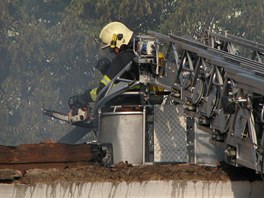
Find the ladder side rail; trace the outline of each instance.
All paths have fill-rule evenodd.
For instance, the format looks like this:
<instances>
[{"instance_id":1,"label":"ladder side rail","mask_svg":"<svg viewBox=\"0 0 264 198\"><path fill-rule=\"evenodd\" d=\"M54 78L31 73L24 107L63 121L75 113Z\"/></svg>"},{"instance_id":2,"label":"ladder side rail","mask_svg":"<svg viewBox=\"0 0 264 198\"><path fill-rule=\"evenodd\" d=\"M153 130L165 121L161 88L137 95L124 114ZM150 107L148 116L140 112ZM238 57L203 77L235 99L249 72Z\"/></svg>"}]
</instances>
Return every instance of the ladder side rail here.
<instances>
[{"instance_id":1,"label":"ladder side rail","mask_svg":"<svg viewBox=\"0 0 264 198\"><path fill-rule=\"evenodd\" d=\"M228 34L222 35L215 33L216 32L207 31L208 35L219 39L222 41L228 42L240 45L241 46L245 47L252 50L256 52L264 52L264 45L250 40L235 36L235 35Z\"/></svg>"}]
</instances>

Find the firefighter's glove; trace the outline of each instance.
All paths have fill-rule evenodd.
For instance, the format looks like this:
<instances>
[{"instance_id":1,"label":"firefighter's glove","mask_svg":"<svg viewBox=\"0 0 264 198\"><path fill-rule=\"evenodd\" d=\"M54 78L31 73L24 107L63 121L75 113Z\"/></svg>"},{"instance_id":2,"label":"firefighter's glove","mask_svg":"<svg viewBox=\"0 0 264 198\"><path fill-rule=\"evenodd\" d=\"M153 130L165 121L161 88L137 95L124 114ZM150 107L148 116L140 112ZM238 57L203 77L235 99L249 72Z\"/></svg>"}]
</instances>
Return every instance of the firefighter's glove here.
<instances>
[{"instance_id":1,"label":"firefighter's glove","mask_svg":"<svg viewBox=\"0 0 264 198\"><path fill-rule=\"evenodd\" d=\"M68 99L68 105L70 109L81 108L87 107L86 101L85 103L81 98L80 95L76 95L71 97Z\"/></svg>"}]
</instances>

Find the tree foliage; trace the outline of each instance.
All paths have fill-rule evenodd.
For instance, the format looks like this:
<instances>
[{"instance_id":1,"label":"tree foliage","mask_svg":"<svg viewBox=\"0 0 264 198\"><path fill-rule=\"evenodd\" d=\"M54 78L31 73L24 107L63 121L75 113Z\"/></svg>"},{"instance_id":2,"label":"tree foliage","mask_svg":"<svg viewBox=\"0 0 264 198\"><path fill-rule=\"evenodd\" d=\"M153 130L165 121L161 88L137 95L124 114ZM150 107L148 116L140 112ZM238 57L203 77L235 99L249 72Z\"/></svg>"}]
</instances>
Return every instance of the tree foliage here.
<instances>
[{"instance_id":1,"label":"tree foliage","mask_svg":"<svg viewBox=\"0 0 264 198\"><path fill-rule=\"evenodd\" d=\"M145 33L150 30L166 33L170 31L179 34L200 34L206 29L211 29L217 31L228 31L232 34L239 35L252 40L263 42L264 27L262 22L264 5L263 1L259 0L244 1L236 0L219 1L215 0L176 0L172 1L166 0L136 0L132 1L126 0L45 0L1 0L0 5L0 80L1 84L0 91L0 144L15 145L23 143L32 143L41 141L46 138L56 139L64 134L73 127L50 119L42 115L41 108L47 108L62 111L68 111L67 102L68 97L77 94L88 87L96 85L99 73L94 73L92 68L97 58L106 54L99 50L96 38L102 27L110 21L121 21L137 33Z\"/></svg>"},{"instance_id":2,"label":"tree foliage","mask_svg":"<svg viewBox=\"0 0 264 198\"><path fill-rule=\"evenodd\" d=\"M161 31L166 32L169 30L177 34L194 34L199 35L206 30L212 30L217 32L221 32L226 31L231 34L243 37L254 41L263 42L264 36L264 24L262 21L264 14L264 1L258 0L253 0L249 1L243 0L227 0L223 1L209 0L204 1L200 0L178 0L174 11L161 26Z\"/></svg>"}]
</instances>

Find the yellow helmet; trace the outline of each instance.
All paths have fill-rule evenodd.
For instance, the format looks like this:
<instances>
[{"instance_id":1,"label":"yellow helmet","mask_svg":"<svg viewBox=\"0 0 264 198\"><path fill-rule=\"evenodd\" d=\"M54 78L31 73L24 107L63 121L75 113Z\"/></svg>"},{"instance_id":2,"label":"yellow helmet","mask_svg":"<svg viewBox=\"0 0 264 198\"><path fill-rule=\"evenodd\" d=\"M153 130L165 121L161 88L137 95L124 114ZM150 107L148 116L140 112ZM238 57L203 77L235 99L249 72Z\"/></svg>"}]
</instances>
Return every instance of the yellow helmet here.
<instances>
[{"instance_id":1,"label":"yellow helmet","mask_svg":"<svg viewBox=\"0 0 264 198\"><path fill-rule=\"evenodd\" d=\"M114 48L116 47L120 49L121 45L127 45L131 39L134 32L129 29L123 24L119 22L112 22L104 26L99 35L100 40L106 45L101 48L104 48L109 47Z\"/></svg>"}]
</instances>

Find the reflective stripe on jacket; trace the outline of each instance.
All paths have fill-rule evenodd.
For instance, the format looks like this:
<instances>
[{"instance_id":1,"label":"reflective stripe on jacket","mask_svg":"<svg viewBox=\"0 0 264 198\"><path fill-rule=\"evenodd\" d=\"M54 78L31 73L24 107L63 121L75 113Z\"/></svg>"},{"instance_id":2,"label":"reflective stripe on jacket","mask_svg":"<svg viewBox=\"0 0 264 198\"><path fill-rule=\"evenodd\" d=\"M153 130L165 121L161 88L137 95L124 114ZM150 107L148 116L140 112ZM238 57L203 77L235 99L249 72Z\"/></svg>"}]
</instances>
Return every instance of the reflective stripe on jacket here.
<instances>
[{"instance_id":1,"label":"reflective stripe on jacket","mask_svg":"<svg viewBox=\"0 0 264 198\"><path fill-rule=\"evenodd\" d=\"M105 86L112 81L111 80L107 75L106 75L104 75L100 82L100 85L102 86L99 86L100 87ZM97 88L92 89L90 92L90 96L93 102L95 101L99 93L98 92L98 87Z\"/></svg>"}]
</instances>

